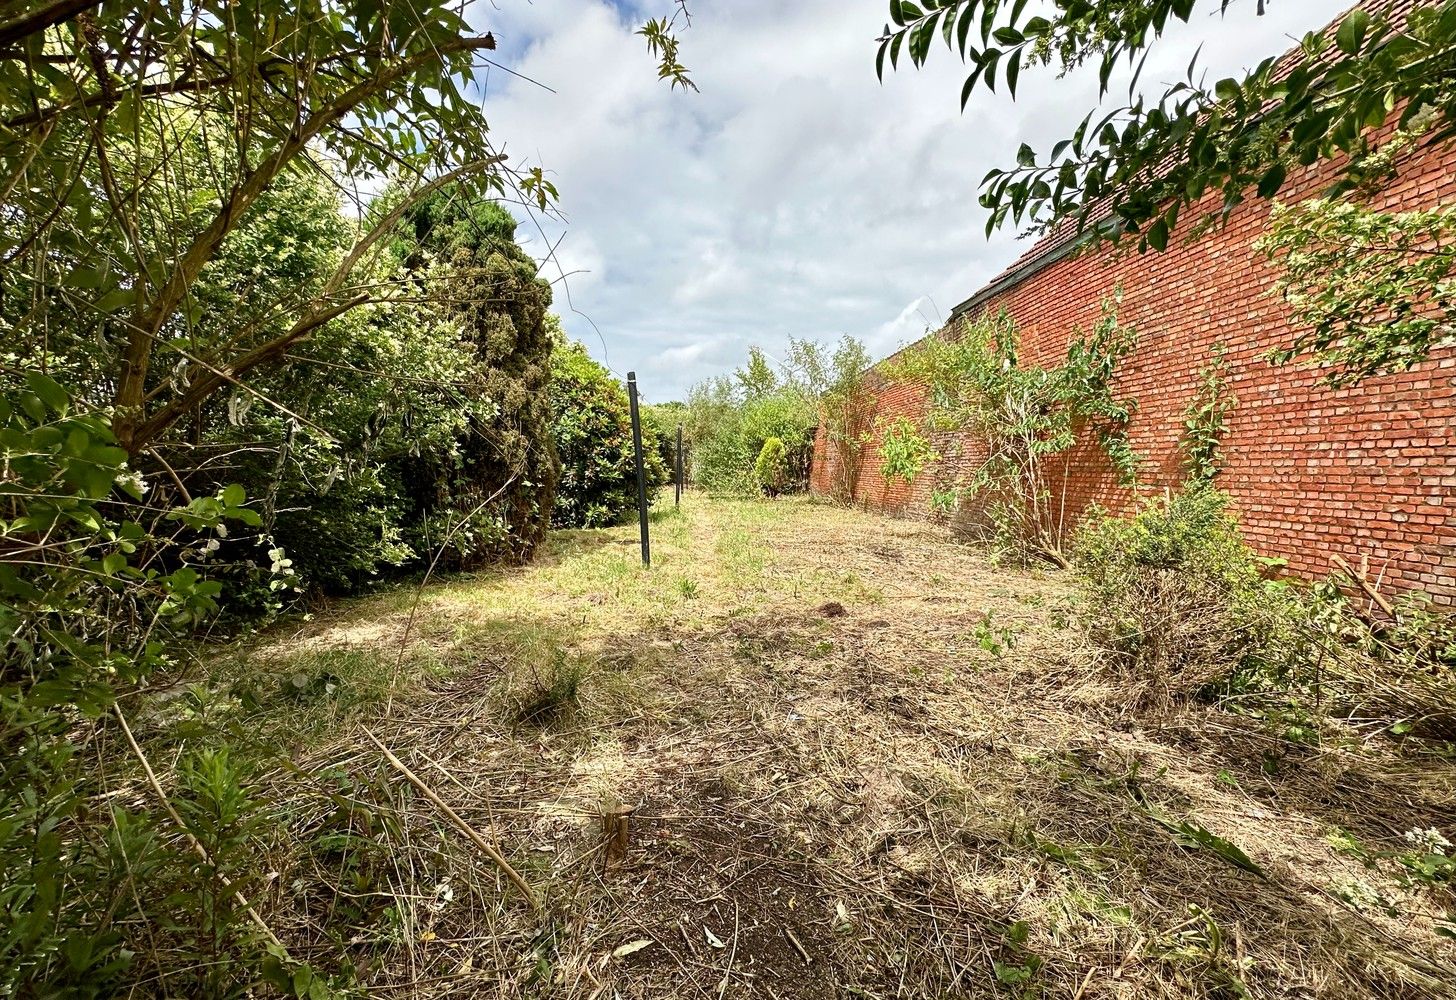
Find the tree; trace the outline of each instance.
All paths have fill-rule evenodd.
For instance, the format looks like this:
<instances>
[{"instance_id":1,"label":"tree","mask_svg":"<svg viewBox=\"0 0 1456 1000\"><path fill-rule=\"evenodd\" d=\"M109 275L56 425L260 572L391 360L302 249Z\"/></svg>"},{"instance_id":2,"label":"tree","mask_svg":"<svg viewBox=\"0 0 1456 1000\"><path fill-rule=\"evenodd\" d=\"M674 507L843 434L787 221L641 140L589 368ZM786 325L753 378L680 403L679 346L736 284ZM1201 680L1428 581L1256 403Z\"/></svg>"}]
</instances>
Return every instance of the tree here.
<instances>
[{"instance_id":1,"label":"tree","mask_svg":"<svg viewBox=\"0 0 1456 1000\"><path fill-rule=\"evenodd\" d=\"M676 474L678 431L687 421L689 414L687 405L677 400L660 403L642 405L640 409L643 426L657 442L656 451L670 482ZM688 459L686 443L686 430L684 427L684 462Z\"/></svg>"},{"instance_id":2,"label":"tree","mask_svg":"<svg viewBox=\"0 0 1456 1000\"><path fill-rule=\"evenodd\" d=\"M454 325L474 359L474 370L460 392L482 405L458 431L451 449L406 458L401 480L416 509L420 551L444 551L444 567L468 568L502 555L521 561L530 557L548 529L560 468L553 441L550 395L552 331L548 323L551 288L538 274L535 263L514 240L516 220L498 205L471 201L446 188L412 207L405 216L420 251L412 260L418 294L441 318Z\"/></svg>"},{"instance_id":3,"label":"tree","mask_svg":"<svg viewBox=\"0 0 1456 1000\"><path fill-rule=\"evenodd\" d=\"M0 495L0 824L0 995L89 997L129 994L335 996L328 976L293 958L261 917L268 875L256 862L278 832L247 768L228 764L228 747L252 742L238 714L185 736L198 751L165 755L177 772L157 778L126 722L154 671L178 670L199 629L248 601L228 574L236 562L263 591L292 587L291 562L269 533L296 539L304 567L341 590L387 566L438 553L445 568L529 553L546 527L556 475L547 401L550 289L513 238L515 220L485 199L516 187L544 210L556 191L538 170L513 174L493 149L468 77L495 39L469 30L467 2L190 0L138 5L105 0L11 0L0 8ZM140 793L117 799L117 744L129 744L164 809ZM687 86L669 19L644 32L672 83ZM351 921L331 908L334 930Z\"/></svg>"},{"instance_id":4,"label":"tree","mask_svg":"<svg viewBox=\"0 0 1456 1000\"><path fill-rule=\"evenodd\" d=\"M193 0L159 5L22 0L0 15L0 206L6 223L0 242L0 280L15 333L47 352L46 337L58 316L87 324L113 367L104 387L118 442L135 458L224 388L235 387L346 312L399 295L400 288L361 276L410 206L449 184L480 197L506 191L506 159L495 151L482 105L470 92L474 67L496 44L491 33L475 34L457 0L423 0L417 3ZM202 337L200 283L269 190L300 174L324 177L343 188L363 213L345 253L318 286L256 305L259 315L237 316L219 337ZM670 21L657 21L643 32L671 82L688 86ZM395 177L398 197L378 209L353 184L369 178ZM538 169L512 176L523 193L545 206L554 189ZM179 178L200 197L167 197Z\"/></svg>"},{"instance_id":5,"label":"tree","mask_svg":"<svg viewBox=\"0 0 1456 1000\"><path fill-rule=\"evenodd\" d=\"M845 335L828 358L824 349L798 341L790 342L790 361L811 386L818 386L817 397L828 446L834 450L837 460L833 466L832 495L841 503L853 503L877 411L878 398L871 386L872 360L862 342Z\"/></svg>"},{"instance_id":6,"label":"tree","mask_svg":"<svg viewBox=\"0 0 1456 1000\"><path fill-rule=\"evenodd\" d=\"M286 316L281 328L239 320L220 344L198 341L198 283L266 192L290 174L326 172L336 163L346 176L400 174L415 179L414 198L456 178L474 177L486 189L501 187L483 113L464 85L478 54L495 47L493 36L472 34L456 3L428 2L405 7L364 2L243 5L211 0L161 5L30 3L0 25L0 37L9 39L0 59L0 178L7 218L4 254L13 265L23 259L33 297L53 287L92 317L117 365L111 395L117 439L134 456L222 388L273 361L335 317L381 296L382 291L355 281L355 272L411 200L369 220L322 286L298 300L264 304ZM174 178L180 158L200 152L212 188L202 201L150 197ZM45 325L45 307L38 301L19 326L23 335Z\"/></svg>"},{"instance_id":7,"label":"tree","mask_svg":"<svg viewBox=\"0 0 1456 1000\"><path fill-rule=\"evenodd\" d=\"M1036 555L1067 567L1066 540L1073 516L1064 488L1072 450L1089 430L1110 458L1125 486L1134 484L1139 462L1125 435L1136 401L1116 396L1111 388L1118 365L1135 348L1137 332L1118 323L1115 302L1107 301L1092 331L1071 330L1065 361L1054 367L1024 363L1020 355L1020 329L1007 312L962 318L957 327L927 338L899 356L887 373L891 377L928 386L932 402L926 420L927 430L970 432L985 446L974 457L968 477L951 483L956 493L977 502L1001 546L1016 556ZM885 475L911 479L939 457L909 422L901 421L888 427L881 453Z\"/></svg>"},{"instance_id":8,"label":"tree","mask_svg":"<svg viewBox=\"0 0 1456 1000\"><path fill-rule=\"evenodd\" d=\"M1456 132L1456 0L1418 0L1404 17L1391 16L1388 3L1351 11L1328 29L1309 33L1287 58L1271 56L1243 75L1208 84L1197 73L1196 53L1185 78L1151 99L1136 93L1142 62L1173 20L1188 21L1196 9L1228 9L1229 0L1061 0L1028 16L1025 0L930 0L924 5L894 0L876 64L898 66L902 54L922 66L939 37L971 65L961 93L963 108L979 87L992 92L1000 82L1014 99L1024 68L1098 66L1104 99L1114 70L1121 61L1134 68L1128 102L1094 108L1043 157L1023 143L1012 167L990 171L982 183L981 204L988 210L987 229L1027 222L1045 230L1067 219L1081 236L1113 240L1133 239L1140 251L1165 249L1180 221L1192 218L1194 234L1223 220L1250 195L1271 200L1283 189L1292 169L1321 162L1333 163L1336 179L1326 197L1354 196L1398 175L1402 151L1448 143ZM1411 340L1362 352L1355 374L1411 364ZM1417 303L1434 292L1428 268L1407 289ZM1302 345L1339 364L1346 359L1312 342ZM1344 328L1341 335L1358 338L1367 333L1356 325ZM1395 133L1375 130L1394 114ZM1417 359L1433 343L1418 342Z\"/></svg>"},{"instance_id":9,"label":"tree","mask_svg":"<svg viewBox=\"0 0 1456 1000\"><path fill-rule=\"evenodd\" d=\"M742 393L750 400L763 398L773 394L779 387L779 380L763 351L757 347L750 347L749 358L747 365L734 371L734 379Z\"/></svg>"},{"instance_id":10,"label":"tree","mask_svg":"<svg viewBox=\"0 0 1456 1000\"><path fill-rule=\"evenodd\" d=\"M1456 342L1456 210L1445 208L1382 213L1345 200L1314 199L1299 205L1274 205L1269 232L1255 245L1281 267L1275 291L1290 305L1304 329L1290 346L1276 353L1275 360L1286 361L1308 352L1332 365L1326 379L1335 384L1351 384L1384 371L1403 370L1425 359L1435 347Z\"/></svg>"}]
</instances>

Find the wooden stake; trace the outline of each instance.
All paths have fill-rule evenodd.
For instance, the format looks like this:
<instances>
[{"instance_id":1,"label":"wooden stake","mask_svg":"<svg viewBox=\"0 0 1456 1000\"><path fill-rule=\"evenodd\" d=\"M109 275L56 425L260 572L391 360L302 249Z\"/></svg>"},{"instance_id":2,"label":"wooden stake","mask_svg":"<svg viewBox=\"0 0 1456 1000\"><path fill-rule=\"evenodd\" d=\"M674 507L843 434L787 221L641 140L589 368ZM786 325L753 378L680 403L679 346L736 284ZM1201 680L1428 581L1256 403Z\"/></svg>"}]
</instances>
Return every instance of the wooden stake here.
<instances>
[{"instance_id":1,"label":"wooden stake","mask_svg":"<svg viewBox=\"0 0 1456 1000\"><path fill-rule=\"evenodd\" d=\"M630 842L630 817L634 810L633 806L625 805L606 811L603 815L602 821L604 837L606 844L606 860L608 864L625 860Z\"/></svg>"}]
</instances>

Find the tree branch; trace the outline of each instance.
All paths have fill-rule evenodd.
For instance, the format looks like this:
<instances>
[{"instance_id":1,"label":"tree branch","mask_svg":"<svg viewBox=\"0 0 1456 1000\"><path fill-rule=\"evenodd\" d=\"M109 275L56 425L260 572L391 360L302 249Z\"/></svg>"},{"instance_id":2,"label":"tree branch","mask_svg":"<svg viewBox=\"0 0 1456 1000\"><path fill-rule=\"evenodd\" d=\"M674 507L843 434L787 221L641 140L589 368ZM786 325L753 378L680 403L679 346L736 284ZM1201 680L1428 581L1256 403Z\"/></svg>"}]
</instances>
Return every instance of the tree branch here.
<instances>
[{"instance_id":1,"label":"tree branch","mask_svg":"<svg viewBox=\"0 0 1456 1000\"><path fill-rule=\"evenodd\" d=\"M202 272L246 212L290 162L307 148L308 143L371 97L422 68L454 54L495 48L495 39L491 35L475 38L462 38L404 59L389 69L356 84L298 125L287 141L235 184L211 223L197 235L152 299L139 306L132 322L122 375L117 389L115 428L119 443L131 453L146 442L135 435L142 421L141 407L153 346L167 320L173 315Z\"/></svg>"},{"instance_id":2,"label":"tree branch","mask_svg":"<svg viewBox=\"0 0 1456 1000\"><path fill-rule=\"evenodd\" d=\"M27 39L36 34L65 21L91 8L98 6L97 0L56 0L38 9L0 23L0 46L9 46Z\"/></svg>"},{"instance_id":3,"label":"tree branch","mask_svg":"<svg viewBox=\"0 0 1456 1000\"><path fill-rule=\"evenodd\" d=\"M327 323L364 304L378 300L369 293L360 294L342 302L326 305L320 302L336 294L350 274L370 248L395 227L409 209L430 195L464 176L487 170L505 160L506 156L498 155L474 162L445 173L419 188L383 217L361 238L324 285L313 307L304 313L286 333L245 353L228 365L198 366L203 370L194 373L187 390L153 414L140 421L134 429L130 445L133 454L146 447L162 432L225 385L232 383L257 367L279 359L293 346Z\"/></svg>"}]
</instances>

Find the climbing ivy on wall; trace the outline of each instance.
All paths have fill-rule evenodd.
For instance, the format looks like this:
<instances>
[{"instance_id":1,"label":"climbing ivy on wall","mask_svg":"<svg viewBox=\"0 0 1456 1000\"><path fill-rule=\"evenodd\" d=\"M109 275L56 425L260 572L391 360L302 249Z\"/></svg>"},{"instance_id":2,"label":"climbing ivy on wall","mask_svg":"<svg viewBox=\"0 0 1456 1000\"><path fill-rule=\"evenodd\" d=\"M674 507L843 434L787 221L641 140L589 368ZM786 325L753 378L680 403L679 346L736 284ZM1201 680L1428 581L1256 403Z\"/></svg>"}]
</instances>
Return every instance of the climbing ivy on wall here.
<instances>
[{"instance_id":1,"label":"climbing ivy on wall","mask_svg":"<svg viewBox=\"0 0 1456 1000\"><path fill-rule=\"evenodd\" d=\"M1212 348L1210 360L1199 369L1199 390L1185 410L1181 443L1185 479L1191 484L1208 484L1217 476L1223 465L1222 440L1226 431L1227 416L1236 407L1236 400L1229 392L1229 366L1224 345L1217 344Z\"/></svg>"}]
</instances>

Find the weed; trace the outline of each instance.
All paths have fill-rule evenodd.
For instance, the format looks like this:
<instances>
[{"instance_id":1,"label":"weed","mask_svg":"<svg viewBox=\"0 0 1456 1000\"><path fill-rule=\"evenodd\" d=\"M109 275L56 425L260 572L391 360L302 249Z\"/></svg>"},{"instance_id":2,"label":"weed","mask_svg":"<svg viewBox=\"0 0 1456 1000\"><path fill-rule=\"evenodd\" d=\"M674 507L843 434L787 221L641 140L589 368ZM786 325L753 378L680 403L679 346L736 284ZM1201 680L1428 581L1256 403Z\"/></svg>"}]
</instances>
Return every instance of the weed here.
<instances>
[{"instance_id":1,"label":"weed","mask_svg":"<svg viewBox=\"0 0 1456 1000\"><path fill-rule=\"evenodd\" d=\"M675 526L686 521L686 514L680 505L668 506L654 505L649 514L649 520L651 524L658 525Z\"/></svg>"},{"instance_id":2,"label":"weed","mask_svg":"<svg viewBox=\"0 0 1456 1000\"><path fill-rule=\"evenodd\" d=\"M1175 697L1187 697L1219 683L1232 692L1284 677L1301 651L1295 628L1302 609L1287 585L1264 580L1256 556L1242 541L1225 495L1205 486L1151 501L1133 519L1093 519L1077 539L1078 571L1082 594L1078 620L1105 664L1130 681Z\"/></svg>"},{"instance_id":3,"label":"weed","mask_svg":"<svg viewBox=\"0 0 1456 1000\"><path fill-rule=\"evenodd\" d=\"M973 636L980 647L993 656L998 658L1015 647L1017 640L1017 633L1007 626L996 626L993 621L993 612L986 611L976 625Z\"/></svg>"},{"instance_id":4,"label":"weed","mask_svg":"<svg viewBox=\"0 0 1456 1000\"><path fill-rule=\"evenodd\" d=\"M1170 820L1153 813L1154 818L1174 835L1174 841L1184 848L1208 850L1235 867L1263 878L1267 877L1261 868L1240 848L1192 820Z\"/></svg>"},{"instance_id":5,"label":"weed","mask_svg":"<svg viewBox=\"0 0 1456 1000\"><path fill-rule=\"evenodd\" d=\"M699 586L696 581L686 577L682 577L677 579L676 586L679 593L684 599L690 600L697 598L699 594Z\"/></svg>"},{"instance_id":6,"label":"weed","mask_svg":"<svg viewBox=\"0 0 1456 1000\"><path fill-rule=\"evenodd\" d=\"M1051 861L1072 870L1085 872L1096 870L1099 866L1094 862L1087 859L1079 848L1063 844L1048 838L1042 838L1033 832L1028 832L1026 836L1028 845L1036 852Z\"/></svg>"},{"instance_id":7,"label":"weed","mask_svg":"<svg viewBox=\"0 0 1456 1000\"><path fill-rule=\"evenodd\" d=\"M1456 883L1456 858L1447 853L1453 845L1439 829L1415 827L1403 834L1409 847L1399 850L1371 849L1349 830L1336 826L1326 833L1326 841L1338 853L1356 860L1370 870L1381 871L1407 890L1420 888L1444 892ZM1394 905L1380 895L1381 908L1396 912ZM1366 894L1358 894L1360 903L1371 905Z\"/></svg>"},{"instance_id":8,"label":"weed","mask_svg":"<svg viewBox=\"0 0 1456 1000\"><path fill-rule=\"evenodd\" d=\"M577 708L585 671L582 664L562 650L556 650L550 661L530 665L519 683L507 692L506 696L509 715L515 723L545 728L558 723Z\"/></svg>"},{"instance_id":9,"label":"weed","mask_svg":"<svg viewBox=\"0 0 1456 1000\"><path fill-rule=\"evenodd\" d=\"M930 508L937 514L943 517L947 517L953 515L959 507L960 493L957 489L951 488L943 489L937 488L932 490L930 501Z\"/></svg>"},{"instance_id":10,"label":"weed","mask_svg":"<svg viewBox=\"0 0 1456 1000\"><path fill-rule=\"evenodd\" d=\"M993 960L993 972L997 982L1006 988L1014 997L1029 998L1036 995L1035 980L1044 963L1042 958L1030 950L1027 945L1030 933L1030 925L1025 921L1015 921L1002 934L1002 958Z\"/></svg>"},{"instance_id":11,"label":"weed","mask_svg":"<svg viewBox=\"0 0 1456 1000\"><path fill-rule=\"evenodd\" d=\"M1061 901L1062 911L1099 923L1121 928L1132 927L1135 923L1131 907L1125 903L1111 900L1096 892L1089 892L1073 885L1066 893Z\"/></svg>"},{"instance_id":12,"label":"weed","mask_svg":"<svg viewBox=\"0 0 1456 1000\"><path fill-rule=\"evenodd\" d=\"M1165 934L1160 948L1163 959L1180 967L1186 976L1197 977L1189 985L1194 987L1199 995L1245 997L1250 996L1241 976L1252 968L1252 960L1245 958L1227 959L1224 933L1212 914L1196 904L1187 904L1188 919Z\"/></svg>"}]
</instances>

